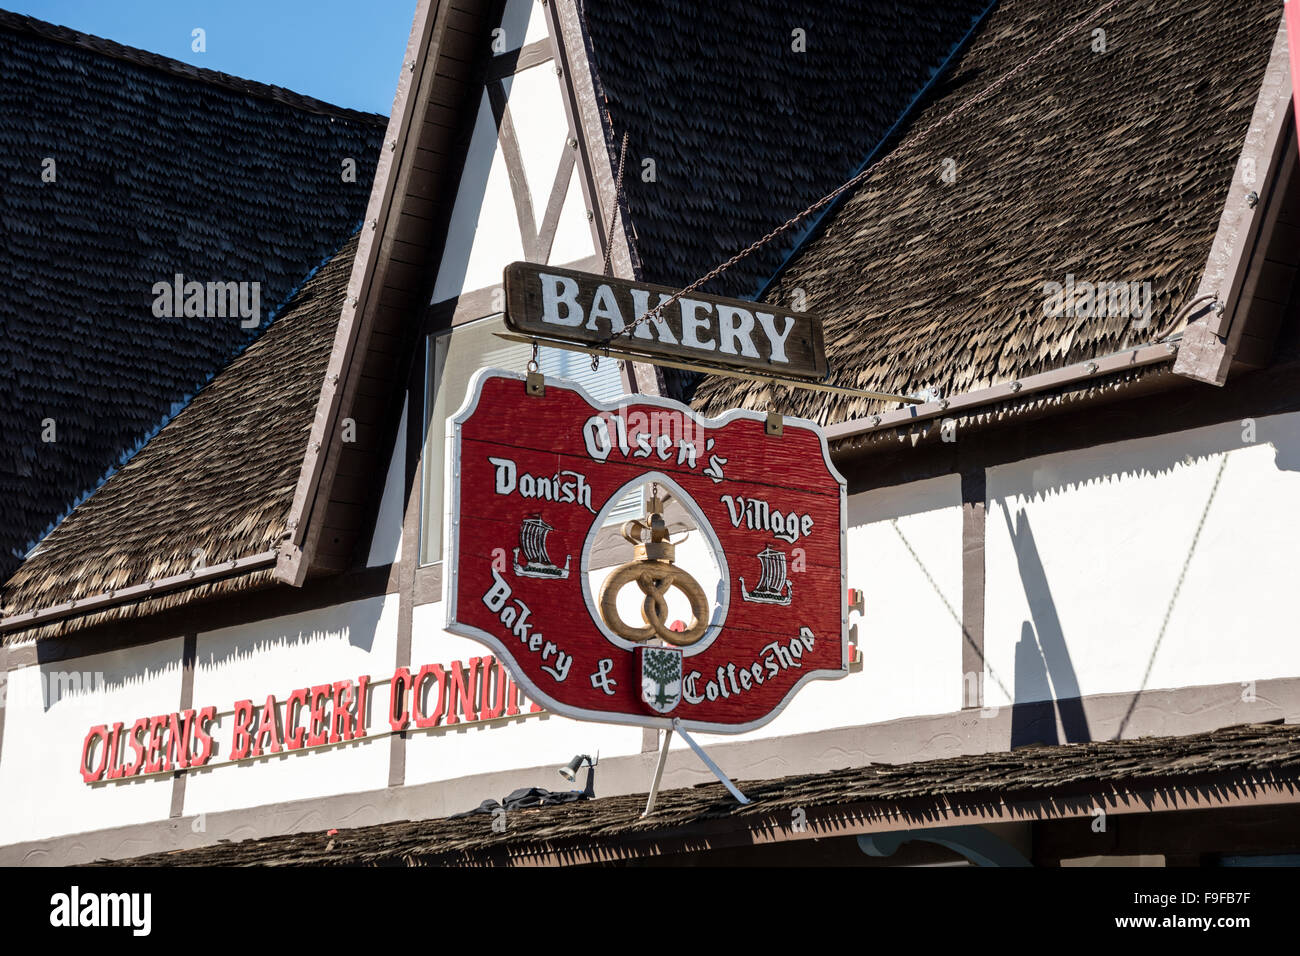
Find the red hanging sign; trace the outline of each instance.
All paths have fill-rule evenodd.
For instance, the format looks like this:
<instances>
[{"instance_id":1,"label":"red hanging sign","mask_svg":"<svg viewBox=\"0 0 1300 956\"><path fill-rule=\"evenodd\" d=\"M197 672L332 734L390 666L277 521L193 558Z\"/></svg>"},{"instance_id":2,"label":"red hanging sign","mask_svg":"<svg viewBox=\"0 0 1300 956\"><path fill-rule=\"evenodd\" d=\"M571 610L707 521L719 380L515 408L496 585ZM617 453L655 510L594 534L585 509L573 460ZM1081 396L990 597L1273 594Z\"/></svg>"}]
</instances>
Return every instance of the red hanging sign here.
<instances>
[{"instance_id":1,"label":"red hanging sign","mask_svg":"<svg viewBox=\"0 0 1300 956\"><path fill-rule=\"evenodd\" d=\"M465 404L448 426L448 514L444 588L446 630L484 642L504 661L528 696L554 712L579 719L649 726L726 733L747 731L771 721L806 682L843 677L848 672L844 558L846 485L830 461L824 437L812 423L785 418L781 435L768 435L762 413L735 410L718 419L703 418L679 403L652 396L628 396L620 405L599 404L573 383L548 380L542 395L528 395L523 374L484 369L475 377ZM641 520L624 524L626 561L612 571L591 571L593 544L609 537L607 514L631 491L653 485L684 508L713 556L718 580L711 594L675 558L674 545L654 504ZM674 588L688 599L690 621L668 621L667 598ZM638 599L639 620L620 617L618 595L626 589Z\"/></svg>"}]
</instances>

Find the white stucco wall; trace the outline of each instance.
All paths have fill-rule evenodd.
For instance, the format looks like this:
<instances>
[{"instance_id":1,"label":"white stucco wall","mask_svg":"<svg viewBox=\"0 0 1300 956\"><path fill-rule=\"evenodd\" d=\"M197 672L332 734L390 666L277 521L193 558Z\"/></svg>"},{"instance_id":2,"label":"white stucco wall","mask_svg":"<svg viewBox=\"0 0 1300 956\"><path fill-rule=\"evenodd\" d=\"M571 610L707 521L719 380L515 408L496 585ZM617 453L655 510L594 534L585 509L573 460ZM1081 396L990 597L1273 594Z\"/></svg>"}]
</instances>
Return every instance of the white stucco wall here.
<instances>
[{"instance_id":1,"label":"white stucco wall","mask_svg":"<svg viewBox=\"0 0 1300 956\"><path fill-rule=\"evenodd\" d=\"M1295 571L1300 554L1300 413L1258 418L1254 443L1243 441L1243 425L1237 422L1026 460L990 470L987 483L986 660L1005 688L986 676L987 700L992 704L1153 689L1300 676L1300 647L1294 620Z\"/></svg>"},{"instance_id":2,"label":"white stucco wall","mask_svg":"<svg viewBox=\"0 0 1300 956\"><path fill-rule=\"evenodd\" d=\"M1300 413L1258 418L1252 443L1237 422L1037 458L990 469L987 482L985 692L989 705L1300 676L1300 649L1292 617L1293 571L1300 559ZM211 729L219 748L211 766L186 776L184 816L387 787L389 771L388 680L395 666L398 596L390 595L198 634L192 706L216 705L222 718ZM772 724L740 737L698 735L706 745L953 712L962 708L962 524L959 477L952 475L849 497L848 583L865 592L865 614L852 616L864 666L840 681L813 682ZM168 819L173 789L170 775L88 786L75 766L88 728L176 710L180 697L182 642L179 638L59 663L18 668L8 675L0 770L0 844ZM553 770L580 752L617 757L641 752L642 731L632 728L529 715L486 723L412 730L406 745L406 783L417 784L517 768L538 767L536 786L565 787ZM362 676L372 677L367 740L229 764L231 707L238 699L283 701L296 688ZM434 603L415 608L410 669L490 655L486 646L442 631L442 605ZM49 695L50 674L67 671L96 675L86 687ZM702 549L688 542L679 556L704 581L717 572L702 565Z\"/></svg>"},{"instance_id":3,"label":"white stucco wall","mask_svg":"<svg viewBox=\"0 0 1300 956\"><path fill-rule=\"evenodd\" d=\"M814 681L805 687L776 719L760 729L739 735L698 735L712 741L758 739L958 710L961 706L961 550L962 528L960 477L953 475L849 496L848 505L848 584L864 592L865 615L851 614L863 660L861 670L836 681ZM687 746L674 739L673 749Z\"/></svg>"},{"instance_id":4,"label":"white stucco wall","mask_svg":"<svg viewBox=\"0 0 1300 956\"><path fill-rule=\"evenodd\" d=\"M67 661L32 665L9 672L5 696L4 736L0 756L0 843L10 843L163 819L170 813L172 786L171 774L87 785L77 768L87 730L96 725L124 722L128 730L135 719L174 711L180 694L182 641L177 639ZM61 682L60 674L79 674L80 691Z\"/></svg>"},{"instance_id":5,"label":"white stucco wall","mask_svg":"<svg viewBox=\"0 0 1300 956\"><path fill-rule=\"evenodd\" d=\"M466 292L501 286L504 266L527 257L505 160L487 92L481 93L476 122L452 213L445 249L438 270L431 301L439 302ZM572 149L567 143L573 135L565 109L562 79L556 75L553 61L532 67L502 81L524 171L536 228L540 231L562 156ZM565 184L566 194L548 261L560 265L595 255L596 250L576 165ZM527 30L528 43L548 36L541 4L533 4ZM508 48L512 38L519 35L522 10L509 8L503 21Z\"/></svg>"},{"instance_id":6,"label":"white stucco wall","mask_svg":"<svg viewBox=\"0 0 1300 956\"><path fill-rule=\"evenodd\" d=\"M544 6L539 0L508 0L503 13L501 25L504 50L508 51L517 49L521 46L548 39L549 33Z\"/></svg>"},{"instance_id":7,"label":"white stucco wall","mask_svg":"<svg viewBox=\"0 0 1300 956\"><path fill-rule=\"evenodd\" d=\"M471 291L501 284L504 265L523 258L522 240L504 156L497 142L497 132L487 92L482 92L475 125L453 211L432 297L434 303Z\"/></svg>"},{"instance_id":8,"label":"white stucco wall","mask_svg":"<svg viewBox=\"0 0 1300 956\"><path fill-rule=\"evenodd\" d=\"M398 561L401 553L403 516L406 503L404 499L407 421L409 401L405 401L390 458L375 526L367 559L367 567L387 565Z\"/></svg>"},{"instance_id":9,"label":"white stucco wall","mask_svg":"<svg viewBox=\"0 0 1300 956\"><path fill-rule=\"evenodd\" d=\"M532 715L480 724L441 726L427 730L414 730L408 738L406 756L406 783L416 784L514 768L545 767L534 785L553 789L565 789L568 785L554 771L578 753L604 757L640 753L643 732L637 728L577 721L555 715ZM442 631L443 605L435 603L414 608L412 643L412 673L425 663L468 662L469 658L487 656L493 653L484 644Z\"/></svg>"},{"instance_id":10,"label":"white stucco wall","mask_svg":"<svg viewBox=\"0 0 1300 956\"><path fill-rule=\"evenodd\" d=\"M384 788L388 783L389 749L387 739L371 739L229 763L233 702L248 698L260 709L269 693L282 705L294 689L370 675L374 681L388 680L394 670L398 597L390 595L199 634L194 677L194 705L215 704L221 719L211 729L219 748L211 766L188 774L184 808L186 815L340 793ZM386 685L372 693L367 732L376 733L389 730L382 711L388 696Z\"/></svg>"}]
</instances>

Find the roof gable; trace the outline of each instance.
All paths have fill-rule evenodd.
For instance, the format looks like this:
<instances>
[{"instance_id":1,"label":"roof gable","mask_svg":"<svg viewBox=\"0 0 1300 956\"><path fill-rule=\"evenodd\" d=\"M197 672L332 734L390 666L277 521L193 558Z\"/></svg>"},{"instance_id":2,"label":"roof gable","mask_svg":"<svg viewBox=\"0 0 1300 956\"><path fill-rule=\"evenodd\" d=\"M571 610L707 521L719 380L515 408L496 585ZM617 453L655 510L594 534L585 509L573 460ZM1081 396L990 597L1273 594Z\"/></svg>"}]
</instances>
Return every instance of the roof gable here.
<instances>
[{"instance_id":1,"label":"roof gable","mask_svg":"<svg viewBox=\"0 0 1300 956\"><path fill-rule=\"evenodd\" d=\"M851 177L991 5L989 0L955 0L947 3L844 0L796 5L778 0L752 2L629 4L613 0L582 0L581 6L607 111L609 153L616 166L623 132L629 133L628 166L624 189L642 279L685 286ZM705 289L750 298L772 275L800 236L797 228L741 262Z\"/></svg>"},{"instance_id":2,"label":"roof gable","mask_svg":"<svg viewBox=\"0 0 1300 956\"><path fill-rule=\"evenodd\" d=\"M167 592L199 585L186 599L271 582L275 550L285 535L295 483L314 413L316 390L325 368L357 245L355 235L306 280L268 331L217 376L124 467L67 517L21 565L3 588L0 608L5 614L43 612L38 622L26 623L22 614L7 623L25 628L24 637L48 637L113 618L133 617L176 604L179 598ZM65 620L76 600L84 617ZM108 603L114 596L124 600L130 595L134 603Z\"/></svg>"},{"instance_id":3,"label":"roof gable","mask_svg":"<svg viewBox=\"0 0 1300 956\"><path fill-rule=\"evenodd\" d=\"M1175 334L1180 309L1198 286L1282 12L1269 0L1196 0L1174 8L1116 7L1106 16L1107 52L1093 52L1092 23L1010 80L971 112L920 137L937 119L959 108L1094 10L1091 0L1008 0L996 8L913 119L878 173L870 174L791 260L766 296L780 302L802 289L809 310L824 315L828 355L837 385L908 395L933 386L945 397L1108 354ZM1050 283L1134 283L1150 314L1047 313ZM883 411L882 402L782 392L777 399L783 411L826 422ZM772 392L713 377L700 386L695 402L708 411L739 405L764 406ZM941 177L947 158L955 164L952 183Z\"/></svg>"},{"instance_id":4,"label":"roof gable","mask_svg":"<svg viewBox=\"0 0 1300 956\"><path fill-rule=\"evenodd\" d=\"M0 581L9 575L24 552L262 331L307 273L356 229L363 212L385 118L336 108L286 91L197 68L13 14L0 13L0 141L8 158L0 205L7 240L0 248L0 323L7 333L0 341L0 425L6 437L0 455ZM178 273L187 280L260 283L260 327L245 328L239 318L155 317L155 283L172 282ZM355 159L355 182L342 177L344 158ZM42 440L51 419L56 441ZM55 181L43 181L49 158Z\"/></svg>"}]
</instances>

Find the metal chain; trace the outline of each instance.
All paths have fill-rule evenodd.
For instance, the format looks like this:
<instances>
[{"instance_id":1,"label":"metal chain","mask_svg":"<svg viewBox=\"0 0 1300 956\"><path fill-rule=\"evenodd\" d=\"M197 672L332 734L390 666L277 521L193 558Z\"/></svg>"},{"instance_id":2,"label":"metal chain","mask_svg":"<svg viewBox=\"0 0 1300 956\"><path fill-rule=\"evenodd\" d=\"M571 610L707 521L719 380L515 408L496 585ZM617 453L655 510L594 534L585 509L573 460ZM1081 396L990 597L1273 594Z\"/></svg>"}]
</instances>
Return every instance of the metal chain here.
<instances>
[{"instance_id":1,"label":"metal chain","mask_svg":"<svg viewBox=\"0 0 1300 956\"><path fill-rule=\"evenodd\" d=\"M715 278L811 214L823 208L873 174L886 167L899 156L896 150L887 154L874 164L864 169L843 184L684 288L645 313L618 333L611 335L610 340L622 336L630 337L638 326L652 318L662 318L662 310ZM914 144L923 140L938 127L961 115L1092 21L1108 12L1123 0L1108 0L1036 53L1000 77L983 90L952 111L921 130L910 142Z\"/></svg>"},{"instance_id":2,"label":"metal chain","mask_svg":"<svg viewBox=\"0 0 1300 956\"><path fill-rule=\"evenodd\" d=\"M614 188L613 206L609 225L606 236L606 247L603 268L603 274L607 277L611 275L612 268L613 234L620 208L620 201L623 191L623 181L626 157L629 139L629 134L625 132L622 139L620 155ZM590 365L592 372L598 371L600 360L600 355L592 354Z\"/></svg>"},{"instance_id":3,"label":"metal chain","mask_svg":"<svg viewBox=\"0 0 1300 956\"><path fill-rule=\"evenodd\" d=\"M629 135L626 131L623 136L618 167L615 181L613 203L609 227L607 231L603 271L604 275L608 277L611 273L611 263L613 247L613 232L620 209L620 200L623 190L623 181L626 157L629 139Z\"/></svg>"}]
</instances>

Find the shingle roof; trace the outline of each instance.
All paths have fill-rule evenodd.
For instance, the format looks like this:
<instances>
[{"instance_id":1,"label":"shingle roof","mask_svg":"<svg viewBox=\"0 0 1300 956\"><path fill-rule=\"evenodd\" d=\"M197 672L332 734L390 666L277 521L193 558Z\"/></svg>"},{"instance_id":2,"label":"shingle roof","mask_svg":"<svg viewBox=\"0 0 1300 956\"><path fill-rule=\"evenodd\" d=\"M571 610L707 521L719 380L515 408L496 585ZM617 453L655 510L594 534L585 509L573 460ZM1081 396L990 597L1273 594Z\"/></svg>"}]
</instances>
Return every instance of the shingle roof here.
<instances>
[{"instance_id":1,"label":"shingle roof","mask_svg":"<svg viewBox=\"0 0 1300 956\"><path fill-rule=\"evenodd\" d=\"M203 563L208 567L272 550L285 533L288 512L357 247L355 235L303 284L267 331L213 380L131 460L55 529L0 590L0 609L6 613L41 608L184 573L196 566L195 548L202 549ZM48 637L113 618L136 616L232 589L269 583L270 570L255 570L178 594L155 598L5 636L7 640Z\"/></svg>"},{"instance_id":2,"label":"shingle roof","mask_svg":"<svg viewBox=\"0 0 1300 956\"><path fill-rule=\"evenodd\" d=\"M1158 781L1185 788L1222 782L1224 773L1243 778L1276 773L1293 780L1300 769L1300 726L1255 724L1232 727L1194 735L1019 748L1011 751L897 765L876 765L828 773L743 782L742 788L752 804L740 807L718 783L661 792L653 815L642 820L645 794L628 795L510 813L506 832L496 834L485 816L381 824L331 833L302 833L154 854L116 863L168 866L259 865L449 865L500 862L520 855L581 850L642 841L652 847L656 837L699 838L697 847L708 846L704 838L730 827L764 826L772 816L789 820L791 809L880 804L895 808L900 800L1065 796L1067 792L1096 793Z\"/></svg>"},{"instance_id":3,"label":"shingle roof","mask_svg":"<svg viewBox=\"0 0 1300 956\"><path fill-rule=\"evenodd\" d=\"M288 91L220 74L9 13L0 12L0 146L7 158L0 197L5 242L0 247L0 374L0 581L9 576L27 548L261 332L232 319L154 318L154 284L181 274L190 280L259 282L263 325L312 269L338 249L363 216L386 118L333 107ZM356 182L343 181L343 159L356 159ZM42 181L46 157L53 159L55 182ZM42 441L46 420L54 419L56 441Z\"/></svg>"},{"instance_id":4,"label":"shingle roof","mask_svg":"<svg viewBox=\"0 0 1300 956\"><path fill-rule=\"evenodd\" d=\"M991 4L990 0L834 0L793 4L785 0L734 0L704 4L680 0L650 4L610 0L581 0L594 60L612 124L609 148L615 164L623 132L629 133L629 157L624 186L645 280L684 286L843 182L858 168ZM798 237L797 229L725 274L713 290L749 298L775 271ZM655 181L643 180L645 158L654 159Z\"/></svg>"},{"instance_id":5,"label":"shingle roof","mask_svg":"<svg viewBox=\"0 0 1300 956\"><path fill-rule=\"evenodd\" d=\"M1097 0L1004 0L989 16L892 148L890 164L868 177L800 249L764 298L788 303L797 288L805 292L807 309L823 316L833 378L839 384L902 395L936 385L947 396L1121 350L1174 332L1170 322L1200 280L1282 12L1274 0L1123 0L1100 23L1088 25L960 118L919 139L918 133L989 86L1098 6ZM1067 283L1067 275L1079 282L1150 282L1153 308L1149 325L1139 329L1126 317L1044 316L1045 282ZM893 407L883 403L782 390L775 402L785 413L836 422ZM714 376L700 385L694 403L711 412L739 405L766 407L769 390ZM1094 52L1096 26L1105 30L1106 52ZM955 164L955 182L941 179L948 158Z\"/></svg>"}]
</instances>

